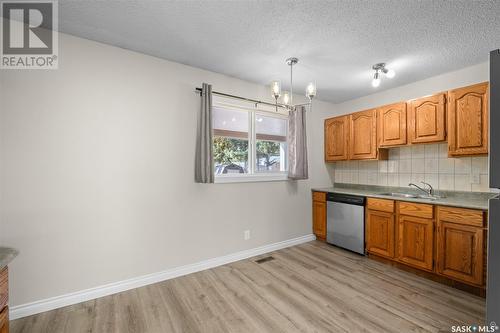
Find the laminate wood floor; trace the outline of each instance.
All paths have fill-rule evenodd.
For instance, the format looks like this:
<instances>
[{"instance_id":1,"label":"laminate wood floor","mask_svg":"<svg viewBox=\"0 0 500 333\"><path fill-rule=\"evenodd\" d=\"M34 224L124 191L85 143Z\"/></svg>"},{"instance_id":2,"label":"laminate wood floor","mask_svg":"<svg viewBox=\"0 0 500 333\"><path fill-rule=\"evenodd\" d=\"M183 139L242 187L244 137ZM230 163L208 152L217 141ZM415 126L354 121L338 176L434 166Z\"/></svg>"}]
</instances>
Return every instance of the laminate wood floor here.
<instances>
[{"instance_id":1,"label":"laminate wood floor","mask_svg":"<svg viewBox=\"0 0 500 333\"><path fill-rule=\"evenodd\" d=\"M486 303L483 299L317 241L297 246L144 287L32 316L11 321L11 333L62 332L295 332L450 332L451 325L483 323ZM271 254L275 259L258 264L254 261Z\"/></svg>"}]
</instances>

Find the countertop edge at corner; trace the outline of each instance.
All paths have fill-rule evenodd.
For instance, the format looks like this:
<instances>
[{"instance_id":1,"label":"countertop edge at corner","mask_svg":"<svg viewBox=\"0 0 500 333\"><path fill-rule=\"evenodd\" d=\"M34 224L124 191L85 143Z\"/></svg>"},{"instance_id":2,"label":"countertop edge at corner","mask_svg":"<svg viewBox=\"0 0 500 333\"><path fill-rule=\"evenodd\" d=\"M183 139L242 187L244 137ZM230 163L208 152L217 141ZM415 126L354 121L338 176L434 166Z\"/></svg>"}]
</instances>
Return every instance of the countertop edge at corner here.
<instances>
[{"instance_id":1,"label":"countertop edge at corner","mask_svg":"<svg viewBox=\"0 0 500 333\"><path fill-rule=\"evenodd\" d=\"M0 269L2 269L8 265L19 253L19 251L13 248L5 247L0 247Z\"/></svg>"},{"instance_id":2,"label":"countertop edge at corner","mask_svg":"<svg viewBox=\"0 0 500 333\"><path fill-rule=\"evenodd\" d=\"M312 188L310 191L330 193L337 193L355 195L399 201L403 201L419 203L437 205L481 210L488 211L488 200L495 197L499 194L491 192L472 192L465 194L462 192L457 192L457 195L452 195L445 198L433 200L414 198L403 198L384 195L378 193L389 192L379 188L370 188L364 189L356 188L334 187L327 187L323 188ZM399 191L404 191L404 189L400 187Z\"/></svg>"}]
</instances>

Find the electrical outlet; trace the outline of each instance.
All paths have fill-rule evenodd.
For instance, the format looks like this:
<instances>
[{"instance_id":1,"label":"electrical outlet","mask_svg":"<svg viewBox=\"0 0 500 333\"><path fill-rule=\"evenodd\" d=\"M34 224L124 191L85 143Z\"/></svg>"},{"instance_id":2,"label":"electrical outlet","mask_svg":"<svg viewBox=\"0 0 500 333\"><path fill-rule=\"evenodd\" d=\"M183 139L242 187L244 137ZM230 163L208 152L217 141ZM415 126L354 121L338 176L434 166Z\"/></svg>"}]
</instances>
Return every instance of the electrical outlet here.
<instances>
[{"instance_id":1,"label":"electrical outlet","mask_svg":"<svg viewBox=\"0 0 500 333\"><path fill-rule=\"evenodd\" d=\"M250 238L250 230L245 230L244 233L244 240L249 240Z\"/></svg>"},{"instance_id":2,"label":"electrical outlet","mask_svg":"<svg viewBox=\"0 0 500 333\"><path fill-rule=\"evenodd\" d=\"M478 174L472 174L471 180L471 184L480 184L480 175Z\"/></svg>"}]
</instances>

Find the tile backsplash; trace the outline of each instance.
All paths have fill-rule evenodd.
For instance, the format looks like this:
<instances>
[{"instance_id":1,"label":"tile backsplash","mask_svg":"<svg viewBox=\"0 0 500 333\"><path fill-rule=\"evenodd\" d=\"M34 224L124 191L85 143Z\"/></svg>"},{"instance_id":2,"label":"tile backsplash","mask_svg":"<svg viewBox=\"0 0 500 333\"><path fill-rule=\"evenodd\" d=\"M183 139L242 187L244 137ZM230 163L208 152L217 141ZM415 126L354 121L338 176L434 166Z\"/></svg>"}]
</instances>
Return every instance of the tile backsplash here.
<instances>
[{"instance_id":1,"label":"tile backsplash","mask_svg":"<svg viewBox=\"0 0 500 333\"><path fill-rule=\"evenodd\" d=\"M409 182L418 183L424 181L430 183L435 189L457 191L474 191L485 192L489 191L488 178L488 156L472 157L448 158L447 153L447 143L435 144L406 146L389 149L389 159L385 161L349 161L335 162L334 171L335 182L344 183L407 187Z\"/></svg>"}]
</instances>

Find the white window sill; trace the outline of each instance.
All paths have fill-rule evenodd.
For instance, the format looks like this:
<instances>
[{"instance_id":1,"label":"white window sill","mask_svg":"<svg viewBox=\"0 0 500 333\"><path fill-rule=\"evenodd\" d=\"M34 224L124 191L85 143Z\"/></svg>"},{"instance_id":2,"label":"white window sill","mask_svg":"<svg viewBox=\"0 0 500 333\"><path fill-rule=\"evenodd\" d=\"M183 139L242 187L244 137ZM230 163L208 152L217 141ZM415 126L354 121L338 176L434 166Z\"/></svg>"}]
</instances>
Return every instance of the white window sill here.
<instances>
[{"instance_id":1,"label":"white window sill","mask_svg":"<svg viewBox=\"0 0 500 333\"><path fill-rule=\"evenodd\" d=\"M235 183L256 182L284 181L288 180L288 173L277 173L275 174L237 174L215 175L215 183Z\"/></svg>"}]
</instances>

